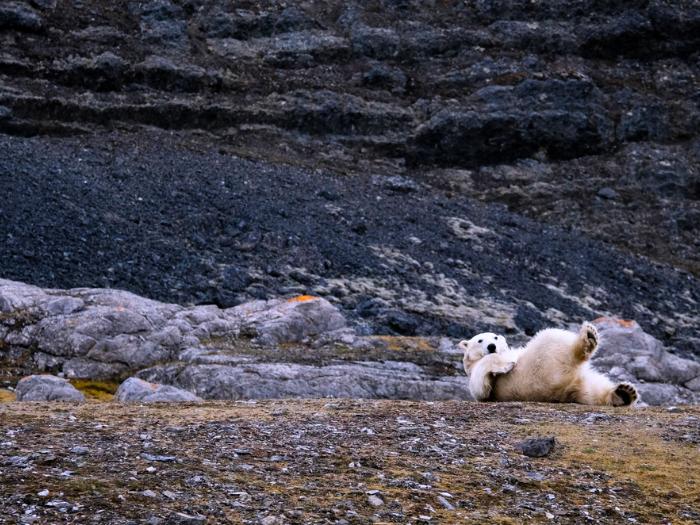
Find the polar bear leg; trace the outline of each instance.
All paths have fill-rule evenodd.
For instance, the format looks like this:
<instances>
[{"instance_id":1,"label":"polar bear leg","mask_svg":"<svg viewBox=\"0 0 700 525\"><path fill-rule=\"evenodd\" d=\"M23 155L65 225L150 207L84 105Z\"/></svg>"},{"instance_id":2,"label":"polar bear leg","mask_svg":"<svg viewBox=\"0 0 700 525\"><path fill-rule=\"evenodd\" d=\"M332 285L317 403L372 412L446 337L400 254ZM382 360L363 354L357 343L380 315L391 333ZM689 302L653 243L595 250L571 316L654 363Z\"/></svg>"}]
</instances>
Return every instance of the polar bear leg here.
<instances>
[{"instance_id":1,"label":"polar bear leg","mask_svg":"<svg viewBox=\"0 0 700 525\"><path fill-rule=\"evenodd\" d=\"M577 338L572 348L575 359L582 362L589 360L598 347L598 334L596 328L591 324L586 322L582 324Z\"/></svg>"},{"instance_id":2,"label":"polar bear leg","mask_svg":"<svg viewBox=\"0 0 700 525\"><path fill-rule=\"evenodd\" d=\"M579 379L579 384L576 393L574 401L578 403L590 405L617 406L625 406L634 404L638 398L638 394L634 386L628 383L615 384L604 375L590 368L584 368Z\"/></svg>"},{"instance_id":3,"label":"polar bear leg","mask_svg":"<svg viewBox=\"0 0 700 525\"><path fill-rule=\"evenodd\" d=\"M511 371L516 364L511 361L506 361L496 354L491 354L480 359L472 370L469 377L469 389L473 398L478 401L485 401L490 398L496 375L505 374Z\"/></svg>"}]
</instances>

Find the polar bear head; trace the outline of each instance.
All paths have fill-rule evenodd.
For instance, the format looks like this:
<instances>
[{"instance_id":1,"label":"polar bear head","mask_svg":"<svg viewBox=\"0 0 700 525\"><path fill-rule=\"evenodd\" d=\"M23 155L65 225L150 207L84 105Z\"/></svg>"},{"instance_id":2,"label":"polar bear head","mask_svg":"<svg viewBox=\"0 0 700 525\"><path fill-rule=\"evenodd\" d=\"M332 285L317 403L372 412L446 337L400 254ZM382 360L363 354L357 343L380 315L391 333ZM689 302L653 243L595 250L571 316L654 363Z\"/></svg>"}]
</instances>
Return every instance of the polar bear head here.
<instances>
[{"instance_id":1,"label":"polar bear head","mask_svg":"<svg viewBox=\"0 0 700 525\"><path fill-rule=\"evenodd\" d=\"M473 362L477 361L486 355L493 353L502 353L509 350L506 340L502 335L491 333L482 333L473 337L469 340L464 340L457 344L464 352L464 361Z\"/></svg>"}]
</instances>

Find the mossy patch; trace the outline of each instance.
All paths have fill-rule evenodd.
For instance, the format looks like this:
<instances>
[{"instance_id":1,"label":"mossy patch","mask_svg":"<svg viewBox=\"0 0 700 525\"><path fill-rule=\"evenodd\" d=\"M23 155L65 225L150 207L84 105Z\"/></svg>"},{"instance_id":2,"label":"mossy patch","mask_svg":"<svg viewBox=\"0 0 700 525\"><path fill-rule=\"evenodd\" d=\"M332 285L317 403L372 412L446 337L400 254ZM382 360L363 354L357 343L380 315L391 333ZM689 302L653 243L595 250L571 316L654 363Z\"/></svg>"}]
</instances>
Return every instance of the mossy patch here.
<instances>
[{"instance_id":1,"label":"mossy patch","mask_svg":"<svg viewBox=\"0 0 700 525\"><path fill-rule=\"evenodd\" d=\"M101 381L85 379L73 379L69 381L73 386L84 394L86 398L98 401L111 401L120 383L108 381Z\"/></svg>"}]
</instances>

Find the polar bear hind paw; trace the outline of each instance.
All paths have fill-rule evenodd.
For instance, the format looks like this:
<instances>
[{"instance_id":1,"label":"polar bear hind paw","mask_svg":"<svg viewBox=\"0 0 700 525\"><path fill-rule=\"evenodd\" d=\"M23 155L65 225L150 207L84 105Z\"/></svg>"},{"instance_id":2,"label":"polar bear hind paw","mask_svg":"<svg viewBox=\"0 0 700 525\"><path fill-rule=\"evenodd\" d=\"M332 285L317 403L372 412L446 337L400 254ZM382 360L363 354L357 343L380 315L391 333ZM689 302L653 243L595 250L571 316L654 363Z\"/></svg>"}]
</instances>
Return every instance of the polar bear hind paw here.
<instances>
[{"instance_id":1,"label":"polar bear hind paw","mask_svg":"<svg viewBox=\"0 0 700 525\"><path fill-rule=\"evenodd\" d=\"M581 348L584 358L589 358L597 348L599 339L598 333L595 327L590 323L587 322L582 325L579 335Z\"/></svg>"},{"instance_id":2,"label":"polar bear hind paw","mask_svg":"<svg viewBox=\"0 0 700 525\"><path fill-rule=\"evenodd\" d=\"M639 397L636 389L631 383L620 383L613 392L612 401L613 406L626 406L634 404Z\"/></svg>"}]
</instances>

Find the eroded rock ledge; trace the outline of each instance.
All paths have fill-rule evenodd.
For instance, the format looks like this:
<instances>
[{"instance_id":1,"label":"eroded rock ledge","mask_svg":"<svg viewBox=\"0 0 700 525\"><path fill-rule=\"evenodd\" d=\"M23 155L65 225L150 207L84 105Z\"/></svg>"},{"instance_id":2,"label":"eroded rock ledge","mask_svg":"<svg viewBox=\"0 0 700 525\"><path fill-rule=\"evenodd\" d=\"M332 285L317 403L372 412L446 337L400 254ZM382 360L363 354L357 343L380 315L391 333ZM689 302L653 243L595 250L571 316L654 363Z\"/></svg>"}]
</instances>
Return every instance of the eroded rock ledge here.
<instances>
[{"instance_id":1,"label":"eroded rock ledge","mask_svg":"<svg viewBox=\"0 0 700 525\"><path fill-rule=\"evenodd\" d=\"M185 307L151 300L120 290L79 288L70 290L44 289L12 281L0 280L0 372L4 381L11 384L24 375L39 372L59 373L70 379L118 380L133 375L149 381L180 387L206 399L246 399L292 397L339 397L432 400L469 398L461 366L461 354L449 338L400 338L358 336L337 308L324 299L310 296L252 302L225 309L214 306ZM644 401L650 404L697 402L700 398L700 364L669 353L659 341L644 332L636 322L602 318L595 321L602 335L601 347L595 359L596 366L617 379L638 383Z\"/></svg>"}]
</instances>

